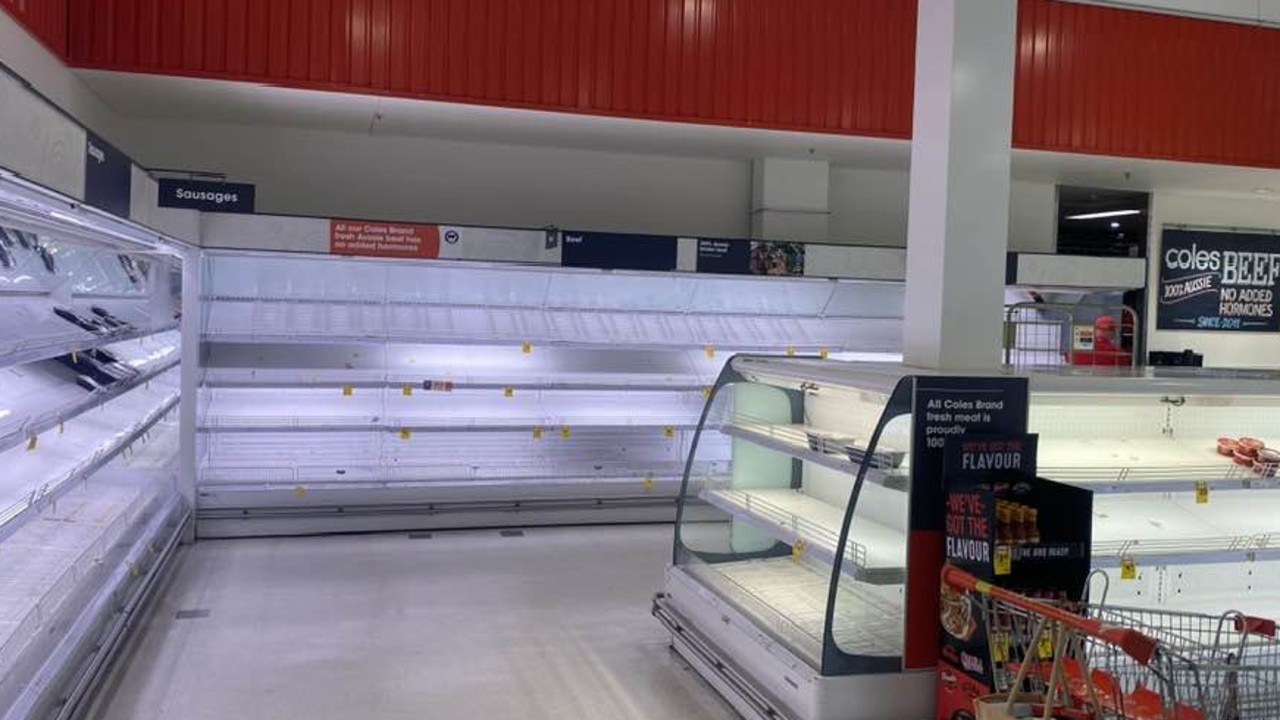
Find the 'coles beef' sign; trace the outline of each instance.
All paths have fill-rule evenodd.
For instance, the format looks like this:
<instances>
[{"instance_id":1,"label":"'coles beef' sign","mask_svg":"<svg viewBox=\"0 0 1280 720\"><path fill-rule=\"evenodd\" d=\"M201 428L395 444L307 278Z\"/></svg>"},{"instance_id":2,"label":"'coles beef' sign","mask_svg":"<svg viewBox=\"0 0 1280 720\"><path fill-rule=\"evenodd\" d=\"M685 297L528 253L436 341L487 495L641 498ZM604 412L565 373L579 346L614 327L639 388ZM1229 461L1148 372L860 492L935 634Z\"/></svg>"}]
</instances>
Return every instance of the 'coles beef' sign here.
<instances>
[{"instance_id":1,"label":"'coles beef' sign","mask_svg":"<svg viewBox=\"0 0 1280 720\"><path fill-rule=\"evenodd\" d=\"M1280 331L1280 314L1277 307L1277 294L1280 289L1280 238L1274 235L1165 229L1161 251L1157 327L1162 330Z\"/></svg>"}]
</instances>

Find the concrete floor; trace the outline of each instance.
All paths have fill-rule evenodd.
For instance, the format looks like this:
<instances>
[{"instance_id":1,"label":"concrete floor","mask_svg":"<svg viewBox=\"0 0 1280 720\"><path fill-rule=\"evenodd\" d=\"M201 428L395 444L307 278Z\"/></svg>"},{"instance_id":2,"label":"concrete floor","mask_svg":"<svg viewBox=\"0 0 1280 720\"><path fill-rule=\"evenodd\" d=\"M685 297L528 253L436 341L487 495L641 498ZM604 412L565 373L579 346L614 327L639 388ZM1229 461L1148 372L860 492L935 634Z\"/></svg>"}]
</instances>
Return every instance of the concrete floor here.
<instances>
[{"instance_id":1,"label":"concrete floor","mask_svg":"<svg viewBox=\"0 0 1280 720\"><path fill-rule=\"evenodd\" d=\"M392 535L203 541L185 551L133 654L125 659L95 716L100 720L200 720L305 718L309 720L540 719L728 720L737 716L668 646L668 637L648 612L652 593L660 587L672 539L669 525L526 530L524 537L503 537L496 531L437 533L428 540ZM207 611L207 616L179 619L178 611Z\"/></svg>"}]
</instances>

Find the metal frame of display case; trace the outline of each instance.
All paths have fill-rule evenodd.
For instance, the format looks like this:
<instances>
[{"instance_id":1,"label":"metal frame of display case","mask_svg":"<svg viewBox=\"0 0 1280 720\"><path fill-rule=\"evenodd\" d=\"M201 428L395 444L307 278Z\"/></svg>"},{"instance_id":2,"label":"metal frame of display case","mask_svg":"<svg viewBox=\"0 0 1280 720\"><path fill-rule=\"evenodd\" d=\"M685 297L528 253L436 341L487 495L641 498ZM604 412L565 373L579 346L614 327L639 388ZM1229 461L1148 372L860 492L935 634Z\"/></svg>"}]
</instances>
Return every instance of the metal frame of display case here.
<instances>
[{"instance_id":1,"label":"metal frame of display case","mask_svg":"<svg viewBox=\"0 0 1280 720\"><path fill-rule=\"evenodd\" d=\"M673 646L745 716L767 718L916 717L890 714L896 703L922 708L920 695L931 697L932 672L904 669L902 651L905 641L902 607L892 608L873 596L858 596L859 625L870 625L880 647L897 645L897 655L863 655L844 651L836 641L837 594L851 592L843 586L850 578L875 586L895 586L907 583L904 535L900 568L878 567L868 560L868 549L849 537L859 501L868 481L905 496L911 490L905 478L873 463L886 424L910 410L912 383L907 372L884 372L872 391L884 398L884 407L864 445L863 463L813 448L809 434L792 427L766 427L735 421L715 429L793 459L792 489L796 487L802 461L850 476L848 503L838 508L797 493L781 493L772 501L752 497L765 493L712 490L691 494L692 482L683 488L667 588L655 598L654 613L672 633ZM758 625L765 614L751 591L682 569L700 563L774 562L769 572L809 561L812 574L824 578L816 594L822 603L818 648L801 652L794 643L801 633L782 630L775 624ZM764 551L726 554L701 551L688 545L682 535L690 518L684 511L705 502L770 535L777 543ZM709 398L691 448L686 479L691 481L698 443L710 427L713 404L726 387L758 379L747 365L757 358L737 356L726 365ZM819 389L815 383L802 379L765 383L784 389L792 406L792 423L803 420L804 395ZM827 363L831 361L795 359L795 363ZM798 560L794 548L802 547L805 560Z\"/></svg>"}]
</instances>

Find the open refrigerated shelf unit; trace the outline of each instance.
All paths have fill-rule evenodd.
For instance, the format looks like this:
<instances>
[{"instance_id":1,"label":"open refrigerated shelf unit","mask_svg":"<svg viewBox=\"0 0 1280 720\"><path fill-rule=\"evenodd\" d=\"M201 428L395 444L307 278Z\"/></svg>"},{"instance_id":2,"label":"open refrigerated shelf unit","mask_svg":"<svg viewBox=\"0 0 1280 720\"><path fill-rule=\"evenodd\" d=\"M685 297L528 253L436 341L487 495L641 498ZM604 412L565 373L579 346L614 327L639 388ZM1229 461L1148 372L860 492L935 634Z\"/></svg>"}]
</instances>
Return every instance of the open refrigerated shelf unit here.
<instances>
[{"instance_id":1,"label":"open refrigerated shelf unit","mask_svg":"<svg viewBox=\"0 0 1280 720\"><path fill-rule=\"evenodd\" d=\"M728 355L743 350L828 356L850 350L896 353L900 342L902 283L789 277L738 277L447 261L417 261L207 250L202 274L202 357L199 418L199 526L202 536L672 519L690 438L711 385ZM729 446L717 450L707 447L698 469L709 478L718 475Z\"/></svg>"},{"instance_id":2,"label":"open refrigerated shelf unit","mask_svg":"<svg viewBox=\"0 0 1280 720\"><path fill-rule=\"evenodd\" d=\"M694 441L680 507L713 509L679 519L672 565L653 610L671 631L674 646L745 716L767 718L925 718L932 712L933 674L908 662L909 635L930 621L907 622L907 584L918 576L908 564L908 514L912 496L912 400L915 379L925 374L903 366L741 356L731 359L717 381ZM1110 573L1109 603L1219 612L1230 606L1271 617L1280 616L1280 534L1280 491L1273 467L1248 468L1216 453L1218 436L1246 436L1280 441L1280 377L1179 371L1077 370L1059 368L1028 374L1030 397L1029 430L1039 436L1038 475L1094 490L1093 565ZM713 476L702 473L703 447L719 448L730 446Z\"/></svg>"},{"instance_id":3,"label":"open refrigerated shelf unit","mask_svg":"<svg viewBox=\"0 0 1280 720\"><path fill-rule=\"evenodd\" d=\"M89 679L114 651L129 609L140 601L190 512L177 486L179 441L181 246L142 227L79 204L14 176L0 174L0 421L0 577L0 717L50 717L81 702Z\"/></svg>"}]
</instances>

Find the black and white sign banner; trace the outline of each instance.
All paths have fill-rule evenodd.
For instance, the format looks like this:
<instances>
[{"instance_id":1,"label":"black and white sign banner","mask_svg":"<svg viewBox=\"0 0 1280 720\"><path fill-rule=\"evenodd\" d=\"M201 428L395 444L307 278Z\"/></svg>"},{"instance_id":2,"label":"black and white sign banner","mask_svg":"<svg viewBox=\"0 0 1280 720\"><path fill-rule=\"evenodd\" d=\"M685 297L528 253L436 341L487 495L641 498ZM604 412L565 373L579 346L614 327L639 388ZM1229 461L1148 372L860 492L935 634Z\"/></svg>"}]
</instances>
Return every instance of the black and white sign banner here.
<instances>
[{"instance_id":1,"label":"black and white sign banner","mask_svg":"<svg viewBox=\"0 0 1280 720\"><path fill-rule=\"evenodd\" d=\"M158 182L158 205L163 207L191 209L208 212L241 213L252 214L255 210L256 187L252 184L161 178Z\"/></svg>"},{"instance_id":2,"label":"black and white sign banner","mask_svg":"<svg viewBox=\"0 0 1280 720\"><path fill-rule=\"evenodd\" d=\"M1163 233L1160 268L1157 326L1160 330L1280 331L1280 314L1277 307L1277 294L1280 290L1280 235L1165 229Z\"/></svg>"}]
</instances>

